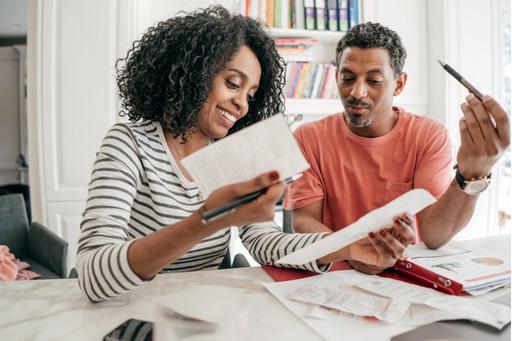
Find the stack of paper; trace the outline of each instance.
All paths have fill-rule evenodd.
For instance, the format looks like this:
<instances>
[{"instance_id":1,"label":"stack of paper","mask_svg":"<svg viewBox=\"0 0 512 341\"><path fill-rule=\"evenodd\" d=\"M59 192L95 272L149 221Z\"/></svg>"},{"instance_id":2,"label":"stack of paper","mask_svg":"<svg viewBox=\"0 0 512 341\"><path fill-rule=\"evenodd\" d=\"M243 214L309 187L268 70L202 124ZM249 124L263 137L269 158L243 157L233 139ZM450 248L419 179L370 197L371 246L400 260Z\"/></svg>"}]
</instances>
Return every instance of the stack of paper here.
<instances>
[{"instance_id":1,"label":"stack of paper","mask_svg":"<svg viewBox=\"0 0 512 341\"><path fill-rule=\"evenodd\" d=\"M413 263L463 285L464 291L473 295L480 295L496 288L510 284L511 280L510 245L510 236L503 236L499 237L494 237L495 242L489 244L488 239L481 239L470 241L452 241L438 250L429 250L422 244L410 246L407 252L409 260Z\"/></svg>"}]
</instances>

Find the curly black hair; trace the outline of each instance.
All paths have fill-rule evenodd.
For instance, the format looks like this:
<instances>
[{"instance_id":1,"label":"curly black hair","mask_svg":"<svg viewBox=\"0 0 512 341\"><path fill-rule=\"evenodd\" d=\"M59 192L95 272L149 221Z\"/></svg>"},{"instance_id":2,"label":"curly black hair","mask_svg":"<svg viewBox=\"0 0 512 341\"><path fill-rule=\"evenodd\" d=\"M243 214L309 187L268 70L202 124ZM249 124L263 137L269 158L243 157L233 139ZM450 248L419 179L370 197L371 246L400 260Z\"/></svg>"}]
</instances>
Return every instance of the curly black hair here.
<instances>
[{"instance_id":1,"label":"curly black hair","mask_svg":"<svg viewBox=\"0 0 512 341\"><path fill-rule=\"evenodd\" d=\"M232 133L261 120L284 111L284 97L282 91L284 80L284 62L277 52L274 42L264 30L260 22L248 17L232 14L222 6L212 6L189 13L181 11L178 16L158 23L147 31L140 40L134 42L126 57L116 62L117 82L122 102L120 115L127 116L133 123L141 119L160 122L164 130L169 131L174 138L180 136L184 139L197 129L198 114L210 91L215 77L244 45L249 47L258 58L262 71L259 88L250 104L248 114L238 121L228 133Z\"/></svg>"},{"instance_id":2,"label":"curly black hair","mask_svg":"<svg viewBox=\"0 0 512 341\"><path fill-rule=\"evenodd\" d=\"M370 48L383 48L388 51L390 59L390 63L396 77L402 72L406 56L406 51L398 34L394 31L378 23L367 22L367 23L358 24L351 28L339 41L336 50L336 62L339 66L341 55L345 48L349 47Z\"/></svg>"}]
</instances>

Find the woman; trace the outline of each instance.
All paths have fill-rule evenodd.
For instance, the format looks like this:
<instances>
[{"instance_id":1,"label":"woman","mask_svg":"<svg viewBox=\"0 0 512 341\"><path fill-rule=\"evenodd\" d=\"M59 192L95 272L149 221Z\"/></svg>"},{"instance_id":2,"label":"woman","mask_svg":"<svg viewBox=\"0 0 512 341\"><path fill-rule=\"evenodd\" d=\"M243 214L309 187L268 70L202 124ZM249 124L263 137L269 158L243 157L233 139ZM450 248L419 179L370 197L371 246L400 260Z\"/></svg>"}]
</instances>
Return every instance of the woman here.
<instances>
[{"instance_id":1,"label":"woman","mask_svg":"<svg viewBox=\"0 0 512 341\"><path fill-rule=\"evenodd\" d=\"M283 64L272 41L254 19L232 15L221 7L216 6L162 22L151 28L132 48L118 66L118 81L123 107L122 113L133 123L114 125L107 134L97 155L90 182L88 199L81 226L77 260L80 287L91 301L105 300L131 290L160 272L171 271L187 271L218 268L228 248L230 236L230 226L241 226L241 239L256 260L269 265L287 253L316 241L327 234L284 234L272 222L275 204L283 194L284 186L277 172L269 172L246 182L224 187L214 192L205 200L180 162L185 156L228 134L282 111ZM412 234L403 222L394 228L402 231L402 243L388 234L386 238L375 236L364 242L358 243L302 267L314 271L325 270L334 259L352 259L371 264L392 264L412 238ZM269 187L264 195L207 225L201 223L200 212L221 205L239 196L265 187Z\"/></svg>"}]
</instances>

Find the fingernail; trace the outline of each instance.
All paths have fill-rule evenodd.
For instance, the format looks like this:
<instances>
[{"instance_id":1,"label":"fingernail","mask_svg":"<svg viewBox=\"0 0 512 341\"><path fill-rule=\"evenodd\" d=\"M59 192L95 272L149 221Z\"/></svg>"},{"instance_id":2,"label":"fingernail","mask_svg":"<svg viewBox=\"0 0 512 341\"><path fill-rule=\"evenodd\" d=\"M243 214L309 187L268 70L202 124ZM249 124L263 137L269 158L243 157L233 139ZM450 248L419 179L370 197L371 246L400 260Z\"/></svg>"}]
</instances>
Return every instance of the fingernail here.
<instances>
[{"instance_id":1,"label":"fingernail","mask_svg":"<svg viewBox=\"0 0 512 341\"><path fill-rule=\"evenodd\" d=\"M375 238L375 236L374 232L370 232L369 235L370 238Z\"/></svg>"},{"instance_id":2,"label":"fingernail","mask_svg":"<svg viewBox=\"0 0 512 341\"><path fill-rule=\"evenodd\" d=\"M275 181L279 179L279 177L280 177L278 172L277 171L273 171L269 173L269 176L270 180Z\"/></svg>"},{"instance_id":3,"label":"fingernail","mask_svg":"<svg viewBox=\"0 0 512 341\"><path fill-rule=\"evenodd\" d=\"M387 234L385 230L380 230L378 233L380 236L381 237L383 238L386 237Z\"/></svg>"}]
</instances>

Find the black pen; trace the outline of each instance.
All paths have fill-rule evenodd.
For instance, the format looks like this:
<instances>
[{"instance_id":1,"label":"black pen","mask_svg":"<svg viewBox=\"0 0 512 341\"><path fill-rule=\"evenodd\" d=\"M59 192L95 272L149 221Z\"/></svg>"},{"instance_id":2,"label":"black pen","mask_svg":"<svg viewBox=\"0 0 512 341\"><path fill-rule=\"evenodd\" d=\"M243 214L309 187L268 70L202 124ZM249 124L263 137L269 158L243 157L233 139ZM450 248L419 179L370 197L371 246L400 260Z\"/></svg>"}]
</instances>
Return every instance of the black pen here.
<instances>
[{"instance_id":1,"label":"black pen","mask_svg":"<svg viewBox=\"0 0 512 341\"><path fill-rule=\"evenodd\" d=\"M263 189L252 192L241 197L235 199L220 207L212 209L201 214L202 223L207 224L231 212L237 208L245 204L254 200L266 192L267 188L263 188ZM289 184L293 182L302 176L302 173L301 173L294 176L284 179L285 183Z\"/></svg>"},{"instance_id":2,"label":"black pen","mask_svg":"<svg viewBox=\"0 0 512 341\"><path fill-rule=\"evenodd\" d=\"M443 68L464 86L481 101L483 101L483 95L472 85L450 66L449 65L438 60L438 61Z\"/></svg>"}]
</instances>

